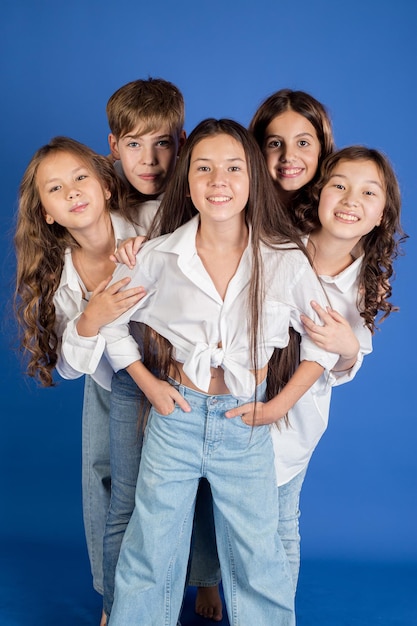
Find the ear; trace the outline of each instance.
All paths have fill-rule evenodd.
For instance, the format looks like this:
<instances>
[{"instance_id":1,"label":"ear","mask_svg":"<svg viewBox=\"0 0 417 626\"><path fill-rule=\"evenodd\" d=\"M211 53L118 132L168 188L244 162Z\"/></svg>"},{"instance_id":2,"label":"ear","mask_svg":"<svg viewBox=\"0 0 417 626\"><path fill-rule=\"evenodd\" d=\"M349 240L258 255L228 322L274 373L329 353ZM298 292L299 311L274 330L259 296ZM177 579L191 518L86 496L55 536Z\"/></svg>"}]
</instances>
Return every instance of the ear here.
<instances>
[{"instance_id":1,"label":"ear","mask_svg":"<svg viewBox=\"0 0 417 626\"><path fill-rule=\"evenodd\" d=\"M105 189L104 191L104 195L106 200L109 200L111 196L112 195L110 190L109 189Z\"/></svg>"},{"instance_id":2,"label":"ear","mask_svg":"<svg viewBox=\"0 0 417 626\"><path fill-rule=\"evenodd\" d=\"M118 148L118 142L115 136L111 133L108 136L108 142L112 157L116 160L120 160L120 156Z\"/></svg>"},{"instance_id":3,"label":"ear","mask_svg":"<svg viewBox=\"0 0 417 626\"><path fill-rule=\"evenodd\" d=\"M50 215L46 213L45 213L44 217L47 224L52 225L54 222L55 221L53 217Z\"/></svg>"},{"instance_id":4,"label":"ear","mask_svg":"<svg viewBox=\"0 0 417 626\"><path fill-rule=\"evenodd\" d=\"M178 149L177 156L178 156L186 140L186 131L184 130L182 130L179 136Z\"/></svg>"}]
</instances>

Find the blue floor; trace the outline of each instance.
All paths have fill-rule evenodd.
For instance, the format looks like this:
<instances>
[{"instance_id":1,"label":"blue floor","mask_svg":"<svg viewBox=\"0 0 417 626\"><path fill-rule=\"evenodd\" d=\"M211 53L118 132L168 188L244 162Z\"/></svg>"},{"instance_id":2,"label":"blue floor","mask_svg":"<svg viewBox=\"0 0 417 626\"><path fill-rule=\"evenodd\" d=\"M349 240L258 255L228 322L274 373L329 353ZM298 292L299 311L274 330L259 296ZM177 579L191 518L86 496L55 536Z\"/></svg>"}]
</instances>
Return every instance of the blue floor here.
<instances>
[{"instance_id":1,"label":"blue floor","mask_svg":"<svg viewBox=\"0 0 417 626\"><path fill-rule=\"evenodd\" d=\"M49 543L31 543L11 539L0 544L0 626L98 626L101 608L100 597L91 588L91 582L85 548L80 544L68 545L51 537ZM305 561L302 566L297 601L297 626L417 626L417 564L359 563ZM182 619L182 626L195 626L215 624L194 615L195 589L191 588L188 593ZM225 617L220 624L229 625Z\"/></svg>"}]
</instances>

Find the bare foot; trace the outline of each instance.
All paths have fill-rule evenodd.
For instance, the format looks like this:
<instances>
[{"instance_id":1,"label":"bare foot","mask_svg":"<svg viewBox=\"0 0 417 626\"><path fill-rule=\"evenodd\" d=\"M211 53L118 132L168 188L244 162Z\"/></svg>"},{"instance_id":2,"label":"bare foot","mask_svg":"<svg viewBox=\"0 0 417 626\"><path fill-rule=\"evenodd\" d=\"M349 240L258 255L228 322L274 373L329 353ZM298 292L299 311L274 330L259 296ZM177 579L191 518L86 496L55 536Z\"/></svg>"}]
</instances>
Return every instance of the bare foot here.
<instances>
[{"instance_id":1,"label":"bare foot","mask_svg":"<svg viewBox=\"0 0 417 626\"><path fill-rule=\"evenodd\" d=\"M106 626L107 622L107 618L105 613L103 609L100 624L100 626Z\"/></svg>"},{"instance_id":2,"label":"bare foot","mask_svg":"<svg viewBox=\"0 0 417 626\"><path fill-rule=\"evenodd\" d=\"M222 621L222 601L219 592L218 586L213 586L211 587L198 587L197 590L195 605L195 612L202 617L217 621Z\"/></svg>"}]
</instances>

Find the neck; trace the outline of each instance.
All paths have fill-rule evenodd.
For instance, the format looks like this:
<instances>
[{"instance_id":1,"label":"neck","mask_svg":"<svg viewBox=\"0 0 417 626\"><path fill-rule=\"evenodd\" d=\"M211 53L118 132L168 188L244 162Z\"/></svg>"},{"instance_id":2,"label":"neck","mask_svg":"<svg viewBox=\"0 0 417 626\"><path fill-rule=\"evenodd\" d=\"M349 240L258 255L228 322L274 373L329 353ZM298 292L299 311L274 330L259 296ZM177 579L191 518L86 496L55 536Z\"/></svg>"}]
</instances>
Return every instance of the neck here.
<instances>
[{"instance_id":1,"label":"neck","mask_svg":"<svg viewBox=\"0 0 417 626\"><path fill-rule=\"evenodd\" d=\"M198 245L202 247L220 251L226 248L245 248L248 242L249 230L244 218L242 215L242 219L236 220L235 222L231 221L216 223L206 221L200 217L200 224L197 233L197 237Z\"/></svg>"},{"instance_id":2,"label":"neck","mask_svg":"<svg viewBox=\"0 0 417 626\"><path fill-rule=\"evenodd\" d=\"M109 214L105 214L103 218L86 230L81 232L77 231L70 232L79 245L84 256L97 258L103 256L108 256L114 252L115 245L113 227Z\"/></svg>"},{"instance_id":3,"label":"neck","mask_svg":"<svg viewBox=\"0 0 417 626\"><path fill-rule=\"evenodd\" d=\"M346 241L329 236L321 229L310 234L307 246L308 251L312 260L315 271L320 275L334 276L338 274L348 267L354 260L351 254L359 239L354 241L350 240Z\"/></svg>"},{"instance_id":4,"label":"neck","mask_svg":"<svg viewBox=\"0 0 417 626\"><path fill-rule=\"evenodd\" d=\"M279 198L288 209L291 206L292 202L299 192L299 190L289 191L284 190L279 184L279 183L274 184L278 194Z\"/></svg>"}]
</instances>

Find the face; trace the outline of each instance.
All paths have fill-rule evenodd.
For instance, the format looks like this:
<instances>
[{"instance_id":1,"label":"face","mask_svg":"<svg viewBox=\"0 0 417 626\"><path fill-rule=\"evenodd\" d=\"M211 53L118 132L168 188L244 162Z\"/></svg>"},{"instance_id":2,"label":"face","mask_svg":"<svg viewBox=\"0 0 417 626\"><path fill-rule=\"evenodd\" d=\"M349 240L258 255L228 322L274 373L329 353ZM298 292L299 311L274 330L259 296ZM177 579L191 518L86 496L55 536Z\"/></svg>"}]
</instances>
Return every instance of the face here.
<instances>
[{"instance_id":1,"label":"face","mask_svg":"<svg viewBox=\"0 0 417 626\"><path fill-rule=\"evenodd\" d=\"M343 240L352 239L353 243L368 233L381 222L386 201L385 187L383 178L376 164L370 160L351 161L341 160L335 166L328 181L321 192L318 210L319 219L323 230L332 236Z\"/></svg>"},{"instance_id":2,"label":"face","mask_svg":"<svg viewBox=\"0 0 417 626\"><path fill-rule=\"evenodd\" d=\"M36 182L44 212L46 222L50 224L56 222L67 228L70 232L86 228L96 223L103 215L107 215L106 200L110 198L110 191L103 188L102 184L95 173L78 157L70 153L64 152L57 152L47 156L38 167L36 177Z\"/></svg>"},{"instance_id":3,"label":"face","mask_svg":"<svg viewBox=\"0 0 417 626\"><path fill-rule=\"evenodd\" d=\"M181 132L179 136L167 126L160 126L159 131L142 134L139 126L130 133L122 137L117 141L113 134L109 134L109 145L114 158L121 161L124 173L130 184L143 195L154 197L160 194L164 191L174 170L179 150L185 140L185 131Z\"/></svg>"},{"instance_id":4,"label":"face","mask_svg":"<svg viewBox=\"0 0 417 626\"><path fill-rule=\"evenodd\" d=\"M276 116L266 128L263 150L270 176L284 192L293 193L301 188L311 181L316 173L321 150L320 143L313 125L302 115L290 110Z\"/></svg>"},{"instance_id":5,"label":"face","mask_svg":"<svg viewBox=\"0 0 417 626\"><path fill-rule=\"evenodd\" d=\"M193 204L199 210L201 221L206 220L218 223L241 223L244 218L244 212L249 196L249 177L245 152L242 144L229 135L225 134L219 134L202 140L192 149L188 179L190 193Z\"/></svg>"}]
</instances>

